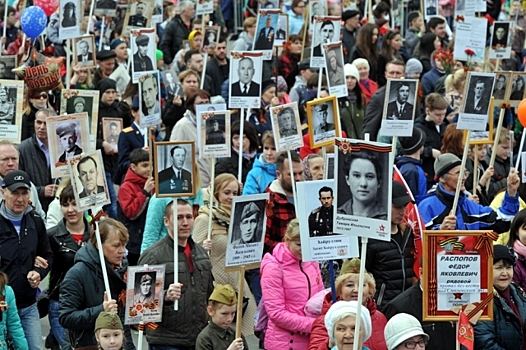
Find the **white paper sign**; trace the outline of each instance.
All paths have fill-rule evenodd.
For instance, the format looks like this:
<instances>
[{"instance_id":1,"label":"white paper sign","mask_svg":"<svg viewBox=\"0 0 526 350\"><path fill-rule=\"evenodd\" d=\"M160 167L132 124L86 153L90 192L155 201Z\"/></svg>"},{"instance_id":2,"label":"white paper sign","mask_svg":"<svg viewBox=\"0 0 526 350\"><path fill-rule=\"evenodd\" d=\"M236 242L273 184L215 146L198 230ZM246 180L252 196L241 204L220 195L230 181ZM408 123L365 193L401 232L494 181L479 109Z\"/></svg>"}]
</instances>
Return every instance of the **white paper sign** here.
<instances>
[{"instance_id":1,"label":"white paper sign","mask_svg":"<svg viewBox=\"0 0 526 350\"><path fill-rule=\"evenodd\" d=\"M457 60L476 62L482 63L484 60L484 56L486 44L487 20L486 18L465 17L463 21L456 22L456 30L454 48L454 59ZM471 50L474 54L473 56L469 56L466 52L466 50Z\"/></svg>"}]
</instances>

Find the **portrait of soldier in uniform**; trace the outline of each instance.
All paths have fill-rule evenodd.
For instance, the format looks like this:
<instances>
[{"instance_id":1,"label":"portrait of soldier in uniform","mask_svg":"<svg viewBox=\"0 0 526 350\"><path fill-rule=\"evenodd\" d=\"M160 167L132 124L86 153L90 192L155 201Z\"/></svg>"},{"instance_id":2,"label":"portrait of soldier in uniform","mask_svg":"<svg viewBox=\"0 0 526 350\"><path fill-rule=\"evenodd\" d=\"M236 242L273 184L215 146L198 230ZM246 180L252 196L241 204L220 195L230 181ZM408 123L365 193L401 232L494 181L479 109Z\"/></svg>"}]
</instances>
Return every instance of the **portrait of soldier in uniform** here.
<instances>
[{"instance_id":1,"label":"portrait of soldier in uniform","mask_svg":"<svg viewBox=\"0 0 526 350\"><path fill-rule=\"evenodd\" d=\"M331 235L333 232L333 220L334 212L333 199L334 201L333 191L330 187L324 186L319 191L319 198L321 206L313 210L310 214L308 218L309 229L309 233L310 237L314 237Z\"/></svg>"}]
</instances>

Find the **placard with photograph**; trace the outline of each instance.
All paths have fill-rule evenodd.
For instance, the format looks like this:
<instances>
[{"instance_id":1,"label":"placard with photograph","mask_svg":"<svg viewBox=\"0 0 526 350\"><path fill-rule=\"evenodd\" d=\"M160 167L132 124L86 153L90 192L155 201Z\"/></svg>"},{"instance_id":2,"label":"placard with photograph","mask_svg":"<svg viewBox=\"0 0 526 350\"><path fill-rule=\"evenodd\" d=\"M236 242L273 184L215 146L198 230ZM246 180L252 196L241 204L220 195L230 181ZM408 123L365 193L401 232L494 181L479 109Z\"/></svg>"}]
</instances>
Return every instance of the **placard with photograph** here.
<instances>
[{"instance_id":1,"label":"placard with photograph","mask_svg":"<svg viewBox=\"0 0 526 350\"><path fill-rule=\"evenodd\" d=\"M459 21L455 23L456 28L454 48L453 52L454 54L454 60L468 61L480 63L484 62L484 57L486 45L486 36L480 33L487 33L487 24L488 22L486 18L465 17L463 21ZM468 52L473 54L468 56Z\"/></svg>"},{"instance_id":2,"label":"placard with photograph","mask_svg":"<svg viewBox=\"0 0 526 350\"><path fill-rule=\"evenodd\" d=\"M99 118L98 114L99 110L99 104L100 94L98 90L84 90L64 89L60 92L62 93L60 114L76 114L86 112L88 115L88 128L89 138L91 142L91 148L95 149L96 144L97 130Z\"/></svg>"},{"instance_id":3,"label":"placard with photograph","mask_svg":"<svg viewBox=\"0 0 526 350\"><path fill-rule=\"evenodd\" d=\"M393 169L392 146L380 143L340 138L335 139L335 187L334 191L337 195L336 205L337 209L334 216L334 232L387 241L391 240L391 193Z\"/></svg>"},{"instance_id":4,"label":"placard with photograph","mask_svg":"<svg viewBox=\"0 0 526 350\"><path fill-rule=\"evenodd\" d=\"M163 77L164 87L167 95L169 96L166 98L172 100L175 95L180 95L178 96L184 97L184 93L180 84L176 72L172 69L165 70L161 71L162 79Z\"/></svg>"},{"instance_id":5,"label":"placard with photograph","mask_svg":"<svg viewBox=\"0 0 526 350\"><path fill-rule=\"evenodd\" d=\"M158 125L162 123L160 101L160 89L159 72L152 74L148 74L140 77L139 82L139 103L141 108L140 127L149 127Z\"/></svg>"},{"instance_id":6,"label":"placard with photograph","mask_svg":"<svg viewBox=\"0 0 526 350\"><path fill-rule=\"evenodd\" d=\"M14 143L20 143L22 134L21 129L23 119L24 83L23 81L8 80L0 80L0 139L13 142Z\"/></svg>"},{"instance_id":7,"label":"placard with photograph","mask_svg":"<svg viewBox=\"0 0 526 350\"><path fill-rule=\"evenodd\" d=\"M114 80L116 83L116 88L117 92L121 95L124 94L125 91L131 79L126 67L123 65L118 65L118 66L112 73L109 77L109 78Z\"/></svg>"},{"instance_id":8,"label":"placard with photograph","mask_svg":"<svg viewBox=\"0 0 526 350\"><path fill-rule=\"evenodd\" d=\"M94 35L85 35L74 39L73 49L74 65L75 66L77 65L83 68L96 68L96 51L94 39Z\"/></svg>"},{"instance_id":9,"label":"placard with photograph","mask_svg":"<svg viewBox=\"0 0 526 350\"><path fill-rule=\"evenodd\" d=\"M302 256L302 261L316 261L359 257L358 242L358 237L347 234L337 234L333 232L333 221L335 209L334 204L335 195L334 190L334 180L319 180L315 181L296 182L297 192L297 210L300 228L300 232ZM314 200L315 194L319 200Z\"/></svg>"},{"instance_id":10,"label":"placard with photograph","mask_svg":"<svg viewBox=\"0 0 526 350\"><path fill-rule=\"evenodd\" d=\"M117 0L97 0L95 3L94 15L97 16L114 17L116 16L117 4ZM93 1L95 0L90 0Z\"/></svg>"},{"instance_id":11,"label":"placard with photograph","mask_svg":"<svg viewBox=\"0 0 526 350\"><path fill-rule=\"evenodd\" d=\"M328 145L334 144L334 138L340 135L339 114L339 110L337 104L336 96L330 96L313 100L307 102L307 113L309 128L310 142L311 148L317 148Z\"/></svg>"},{"instance_id":12,"label":"placard with photograph","mask_svg":"<svg viewBox=\"0 0 526 350\"><path fill-rule=\"evenodd\" d=\"M75 196L77 211L85 211L97 206L103 206L111 203L105 173L104 163L100 149L93 151L84 153L80 155L76 155L67 159L67 165L71 180Z\"/></svg>"},{"instance_id":13,"label":"placard with photograph","mask_svg":"<svg viewBox=\"0 0 526 350\"><path fill-rule=\"evenodd\" d=\"M522 72L513 72L509 98L509 104L513 107L518 107L519 103L523 100L525 95L526 79L526 73Z\"/></svg>"},{"instance_id":14,"label":"placard with photograph","mask_svg":"<svg viewBox=\"0 0 526 350\"><path fill-rule=\"evenodd\" d=\"M313 35L313 42L311 48L311 52L310 63L311 67L320 68L325 66L325 62L323 50L323 45L340 41L341 17L329 16L315 16L313 25L314 27L314 33L318 33L318 35ZM345 77L342 73L342 78L345 79Z\"/></svg>"},{"instance_id":15,"label":"placard with photograph","mask_svg":"<svg viewBox=\"0 0 526 350\"><path fill-rule=\"evenodd\" d=\"M254 38L253 50L263 52L263 60L272 60L272 51L274 46L274 42L276 37L276 30L278 23L281 10L277 9L269 9L267 10L259 10L258 14L258 18L256 26L256 32Z\"/></svg>"},{"instance_id":16,"label":"placard with photograph","mask_svg":"<svg viewBox=\"0 0 526 350\"><path fill-rule=\"evenodd\" d=\"M278 9L279 7L279 0L259 0L259 3L258 10L263 9Z\"/></svg>"},{"instance_id":17,"label":"placard with photograph","mask_svg":"<svg viewBox=\"0 0 526 350\"><path fill-rule=\"evenodd\" d=\"M342 5L342 11L344 12L348 10L358 10L357 0L343 0Z\"/></svg>"},{"instance_id":18,"label":"placard with photograph","mask_svg":"<svg viewBox=\"0 0 526 350\"><path fill-rule=\"evenodd\" d=\"M281 105L270 108L274 137L277 151L293 150L304 146L297 102L287 104Z\"/></svg>"},{"instance_id":19,"label":"placard with photograph","mask_svg":"<svg viewBox=\"0 0 526 350\"><path fill-rule=\"evenodd\" d=\"M213 0L198 0L196 3L196 16L206 15L207 14L211 14L214 12L213 7Z\"/></svg>"},{"instance_id":20,"label":"placard with photograph","mask_svg":"<svg viewBox=\"0 0 526 350\"><path fill-rule=\"evenodd\" d=\"M201 130L200 123L201 123L202 113L206 113L220 111L226 111L227 107L225 103L221 103L217 104L210 104L196 105L197 127L198 130ZM200 131L197 134L197 145L201 150L202 142L202 137ZM224 137L228 137L231 142L230 132ZM208 158L206 157L202 157L200 152L199 158ZM221 129L225 131L225 128ZM230 157L230 151L228 154ZM230 131L230 124L229 127Z\"/></svg>"},{"instance_id":21,"label":"placard with photograph","mask_svg":"<svg viewBox=\"0 0 526 350\"><path fill-rule=\"evenodd\" d=\"M46 119L50 159L51 177L58 178L70 175L67 160L72 157L80 155L89 152L92 148L90 143L90 139L87 113L80 113L49 117Z\"/></svg>"},{"instance_id":22,"label":"placard with photograph","mask_svg":"<svg viewBox=\"0 0 526 350\"><path fill-rule=\"evenodd\" d=\"M236 196L233 201L231 218L228 235L228 242L226 253L225 267L232 267L236 266L256 264L261 262L263 254L266 224L266 207L269 196L266 192L265 194L261 194L244 196Z\"/></svg>"},{"instance_id":23,"label":"placard with photograph","mask_svg":"<svg viewBox=\"0 0 526 350\"><path fill-rule=\"evenodd\" d=\"M493 91L493 97L497 105L505 103L509 100L513 84L512 72L496 72L496 78L495 87Z\"/></svg>"},{"instance_id":24,"label":"placard with photograph","mask_svg":"<svg viewBox=\"0 0 526 350\"><path fill-rule=\"evenodd\" d=\"M438 10L439 6L438 5L438 0L425 0L425 20L427 21L433 17L435 17L439 15Z\"/></svg>"},{"instance_id":25,"label":"placard with photograph","mask_svg":"<svg viewBox=\"0 0 526 350\"><path fill-rule=\"evenodd\" d=\"M205 27L204 46L207 47L215 47L218 43L220 35L221 30L221 26L207 26Z\"/></svg>"},{"instance_id":26,"label":"placard with photograph","mask_svg":"<svg viewBox=\"0 0 526 350\"><path fill-rule=\"evenodd\" d=\"M58 11L59 17L59 39L62 40L70 39L78 37L80 32L80 23L82 18L80 11L80 7L76 0L60 0L60 11Z\"/></svg>"},{"instance_id":27,"label":"placard with photograph","mask_svg":"<svg viewBox=\"0 0 526 350\"><path fill-rule=\"evenodd\" d=\"M327 153L325 159L324 179L334 179L334 171L335 167L334 158L334 153Z\"/></svg>"},{"instance_id":28,"label":"placard with photograph","mask_svg":"<svg viewBox=\"0 0 526 350\"><path fill-rule=\"evenodd\" d=\"M3 55L1 56L0 57L0 80L6 79L9 80L15 80L17 79L15 74L14 74L12 70L17 67L17 57L16 55L10 56L12 55Z\"/></svg>"},{"instance_id":29,"label":"placard with photograph","mask_svg":"<svg viewBox=\"0 0 526 350\"><path fill-rule=\"evenodd\" d=\"M476 131L485 131L488 123L489 106L490 104L495 82L495 73L484 73L468 72L463 95L464 97L458 119L457 126L458 129L462 129ZM524 93L524 84L523 82L522 93Z\"/></svg>"},{"instance_id":30,"label":"placard with photograph","mask_svg":"<svg viewBox=\"0 0 526 350\"><path fill-rule=\"evenodd\" d=\"M381 136L392 136L411 137L414 123L416 101L418 92L418 80L408 79L388 79L386 87L383 115L380 132Z\"/></svg>"},{"instance_id":31,"label":"placard with photograph","mask_svg":"<svg viewBox=\"0 0 526 350\"><path fill-rule=\"evenodd\" d=\"M153 9L155 5L155 0L142 0L138 1L134 0L128 0L128 4L126 10L126 16L124 22L123 36L128 36L133 29L138 30L151 27L151 21ZM155 41L152 42L155 44Z\"/></svg>"},{"instance_id":32,"label":"placard with photograph","mask_svg":"<svg viewBox=\"0 0 526 350\"><path fill-rule=\"evenodd\" d=\"M163 18L164 9L163 8L163 0L155 0L151 23L152 26L158 23L162 23L164 19Z\"/></svg>"},{"instance_id":33,"label":"placard with photograph","mask_svg":"<svg viewBox=\"0 0 526 350\"><path fill-rule=\"evenodd\" d=\"M196 151L195 141L171 141L167 142L156 142L154 151L155 157L155 188L156 196L160 198L167 197L187 197L194 196L197 190L197 183L196 176L193 165L196 161L195 157Z\"/></svg>"},{"instance_id":34,"label":"placard with photograph","mask_svg":"<svg viewBox=\"0 0 526 350\"><path fill-rule=\"evenodd\" d=\"M492 96L489 111L489 116L487 125L486 130L482 131L471 131L470 137L469 144L493 144L494 136L494 99ZM464 142L466 142L467 132L464 132Z\"/></svg>"},{"instance_id":35,"label":"placard with photograph","mask_svg":"<svg viewBox=\"0 0 526 350\"><path fill-rule=\"evenodd\" d=\"M132 77L133 83L138 83L141 76L148 74L153 74L158 72L155 53L155 29L151 28L150 29L132 30L130 36L131 50L133 54L132 65Z\"/></svg>"},{"instance_id":36,"label":"placard with photograph","mask_svg":"<svg viewBox=\"0 0 526 350\"><path fill-rule=\"evenodd\" d=\"M486 0L457 0L455 3L455 10L454 17L458 16L469 17L475 17L476 12L486 12Z\"/></svg>"},{"instance_id":37,"label":"placard with photograph","mask_svg":"<svg viewBox=\"0 0 526 350\"><path fill-rule=\"evenodd\" d=\"M251 51L249 52L231 52L230 59L230 72L229 79L231 83L229 87L229 108L260 108L261 98L262 60L263 52L257 52Z\"/></svg>"},{"instance_id":38,"label":"placard with photograph","mask_svg":"<svg viewBox=\"0 0 526 350\"><path fill-rule=\"evenodd\" d=\"M323 45L323 52L325 60L325 64L326 72L328 77L327 82L328 82L329 94L338 97L347 97L348 93L347 89L346 80L343 68L344 63L343 54L342 43L340 40L339 42Z\"/></svg>"},{"instance_id":39,"label":"placard with photograph","mask_svg":"<svg viewBox=\"0 0 526 350\"><path fill-rule=\"evenodd\" d=\"M231 124L230 119L230 110L222 110L220 111L211 111L203 112L198 115L197 122L199 152L199 158L205 158L230 157L231 153L231 145L230 128Z\"/></svg>"},{"instance_id":40,"label":"placard with photograph","mask_svg":"<svg viewBox=\"0 0 526 350\"><path fill-rule=\"evenodd\" d=\"M289 37L288 32L288 15L280 14L278 18L278 21L276 27L276 33L274 41L274 46L283 46L286 41L287 43Z\"/></svg>"},{"instance_id":41,"label":"placard with photograph","mask_svg":"<svg viewBox=\"0 0 526 350\"><path fill-rule=\"evenodd\" d=\"M166 265L155 265L133 266L128 267L126 293L125 324L127 325L162 321L162 314L164 298L164 282Z\"/></svg>"},{"instance_id":42,"label":"placard with photograph","mask_svg":"<svg viewBox=\"0 0 526 350\"><path fill-rule=\"evenodd\" d=\"M511 54L512 44L510 40L511 38L511 26L512 22L494 22L492 28L491 42L489 53L489 59L507 59L511 58Z\"/></svg>"},{"instance_id":43,"label":"placard with photograph","mask_svg":"<svg viewBox=\"0 0 526 350\"><path fill-rule=\"evenodd\" d=\"M327 14L326 5L326 1L322 0L313 0L308 3L309 8L309 12L308 13L311 19L311 23L315 23L316 19L315 17L319 17L326 16Z\"/></svg>"},{"instance_id":44,"label":"placard with photograph","mask_svg":"<svg viewBox=\"0 0 526 350\"><path fill-rule=\"evenodd\" d=\"M103 134L103 139L107 142L112 146L114 150L118 150L118 142L120 133L123 129L123 120L120 118L102 118L102 122L103 128L102 132Z\"/></svg>"}]
</instances>

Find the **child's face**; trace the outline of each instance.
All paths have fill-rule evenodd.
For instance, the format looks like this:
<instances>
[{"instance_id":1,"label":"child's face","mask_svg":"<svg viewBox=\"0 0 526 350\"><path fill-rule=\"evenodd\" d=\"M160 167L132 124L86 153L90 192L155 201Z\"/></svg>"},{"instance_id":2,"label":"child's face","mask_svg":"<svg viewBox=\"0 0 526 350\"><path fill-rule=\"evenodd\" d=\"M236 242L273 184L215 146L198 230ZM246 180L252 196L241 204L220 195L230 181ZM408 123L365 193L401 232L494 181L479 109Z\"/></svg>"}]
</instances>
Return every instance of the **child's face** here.
<instances>
[{"instance_id":1,"label":"child's face","mask_svg":"<svg viewBox=\"0 0 526 350\"><path fill-rule=\"evenodd\" d=\"M486 145L478 145L477 153L479 162L484 160L485 157L487 153L487 149Z\"/></svg>"},{"instance_id":2,"label":"child's face","mask_svg":"<svg viewBox=\"0 0 526 350\"><path fill-rule=\"evenodd\" d=\"M277 97L281 99L282 97L283 99L286 93L285 91L278 91L277 96Z\"/></svg>"},{"instance_id":3,"label":"child's face","mask_svg":"<svg viewBox=\"0 0 526 350\"><path fill-rule=\"evenodd\" d=\"M117 350L121 348L123 344L123 331L119 329L116 330L112 329L100 329L97 336L97 339L100 345L100 348L104 350Z\"/></svg>"},{"instance_id":4,"label":"child's face","mask_svg":"<svg viewBox=\"0 0 526 350\"><path fill-rule=\"evenodd\" d=\"M423 20L420 16L415 19L414 19L412 23L413 27L417 28L421 28L423 24Z\"/></svg>"},{"instance_id":5,"label":"child's face","mask_svg":"<svg viewBox=\"0 0 526 350\"><path fill-rule=\"evenodd\" d=\"M525 226L521 226L516 234L521 243L524 243L522 244L526 245L526 230Z\"/></svg>"},{"instance_id":6,"label":"child's face","mask_svg":"<svg viewBox=\"0 0 526 350\"><path fill-rule=\"evenodd\" d=\"M497 149L497 156L502 159L504 160L508 159L510 151L510 146L509 141L504 142L506 143L502 143L498 144Z\"/></svg>"},{"instance_id":7,"label":"child's face","mask_svg":"<svg viewBox=\"0 0 526 350\"><path fill-rule=\"evenodd\" d=\"M269 142L265 142L263 146L263 152L265 159L267 163L271 164L275 163L277 155L276 147L275 147L274 143Z\"/></svg>"},{"instance_id":8,"label":"child's face","mask_svg":"<svg viewBox=\"0 0 526 350\"><path fill-rule=\"evenodd\" d=\"M220 306L215 309L210 306L208 306L207 310L210 317L213 323L224 329L228 329L228 328L235 318L236 310L236 305L228 306L224 304L219 304Z\"/></svg>"},{"instance_id":9,"label":"child's face","mask_svg":"<svg viewBox=\"0 0 526 350\"><path fill-rule=\"evenodd\" d=\"M133 172L142 177L148 179L151 175L151 163L148 161L142 161L144 162L140 162L136 165L131 163L131 168Z\"/></svg>"}]
</instances>

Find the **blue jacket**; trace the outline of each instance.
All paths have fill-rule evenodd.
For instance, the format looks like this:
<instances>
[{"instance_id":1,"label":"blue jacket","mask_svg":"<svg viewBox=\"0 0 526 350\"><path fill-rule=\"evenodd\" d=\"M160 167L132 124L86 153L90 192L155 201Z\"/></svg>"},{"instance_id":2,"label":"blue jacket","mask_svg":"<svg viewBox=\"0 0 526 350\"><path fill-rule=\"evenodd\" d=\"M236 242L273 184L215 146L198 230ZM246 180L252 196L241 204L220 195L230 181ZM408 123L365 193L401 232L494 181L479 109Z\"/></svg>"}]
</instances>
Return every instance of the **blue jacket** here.
<instances>
[{"instance_id":1,"label":"blue jacket","mask_svg":"<svg viewBox=\"0 0 526 350\"><path fill-rule=\"evenodd\" d=\"M478 350L502 350L521 349L522 345L522 341L523 331L521 327L521 323L516 315L504 299L495 291L493 301L494 299L494 321L480 321L474 326L475 340L474 348ZM526 323L526 300L523 294L519 291L515 285L510 284L510 295L521 315L522 323Z\"/></svg>"},{"instance_id":2,"label":"blue jacket","mask_svg":"<svg viewBox=\"0 0 526 350\"><path fill-rule=\"evenodd\" d=\"M431 93L434 92L435 86L437 82L444 74L443 72L439 72L436 68L434 68L429 71L423 75L421 82L423 88L424 96L426 96Z\"/></svg>"},{"instance_id":3,"label":"blue jacket","mask_svg":"<svg viewBox=\"0 0 526 350\"><path fill-rule=\"evenodd\" d=\"M519 210L519 196L512 197L505 193L504 199L500 208L495 211L490 207L481 205L468 199L463 192L459 197L456 215L456 230L482 230L491 229L499 234L508 231L512 220ZM434 192L430 193L419 205L419 210L427 230L439 230L441 224L446 216L448 216L452 208L454 195L446 192L439 182Z\"/></svg>"},{"instance_id":4,"label":"blue jacket","mask_svg":"<svg viewBox=\"0 0 526 350\"><path fill-rule=\"evenodd\" d=\"M245 183L243 187L243 195L248 195L265 193L264 192L266 188L276 177L276 164L274 163L271 164L267 163L263 154L260 154L256 159L253 165L252 170L250 170L247 176Z\"/></svg>"},{"instance_id":5,"label":"blue jacket","mask_svg":"<svg viewBox=\"0 0 526 350\"><path fill-rule=\"evenodd\" d=\"M8 333L13 342L14 348L18 350L27 350L28 346L18 313L13 289L10 286L6 285L4 289L5 300L8 306L6 310L2 312L2 317L0 323L0 350L6 350L8 349L5 338L5 334Z\"/></svg>"},{"instance_id":6,"label":"blue jacket","mask_svg":"<svg viewBox=\"0 0 526 350\"><path fill-rule=\"evenodd\" d=\"M397 167L400 171L403 177L410 189L414 197L417 204L419 204L425 197L427 193L427 181L422 165L422 161L418 160L408 157L404 156L396 157L395 163Z\"/></svg>"}]
</instances>

